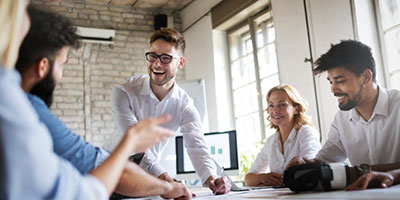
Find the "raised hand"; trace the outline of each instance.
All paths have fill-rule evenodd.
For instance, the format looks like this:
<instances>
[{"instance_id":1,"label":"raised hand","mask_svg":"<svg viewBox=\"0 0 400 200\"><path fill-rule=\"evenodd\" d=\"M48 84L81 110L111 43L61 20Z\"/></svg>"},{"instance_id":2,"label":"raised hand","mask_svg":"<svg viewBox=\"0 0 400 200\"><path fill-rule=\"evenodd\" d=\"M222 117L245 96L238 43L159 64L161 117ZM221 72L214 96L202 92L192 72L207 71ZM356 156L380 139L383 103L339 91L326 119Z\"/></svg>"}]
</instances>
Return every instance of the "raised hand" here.
<instances>
[{"instance_id":1,"label":"raised hand","mask_svg":"<svg viewBox=\"0 0 400 200\"><path fill-rule=\"evenodd\" d=\"M126 132L126 136L130 138L133 142L132 151L135 152L144 152L153 145L158 142L174 135L172 131L166 129L158 126L169 121L172 118L168 115L164 115L159 117L154 118L150 118L140 121L128 128Z\"/></svg>"}]
</instances>

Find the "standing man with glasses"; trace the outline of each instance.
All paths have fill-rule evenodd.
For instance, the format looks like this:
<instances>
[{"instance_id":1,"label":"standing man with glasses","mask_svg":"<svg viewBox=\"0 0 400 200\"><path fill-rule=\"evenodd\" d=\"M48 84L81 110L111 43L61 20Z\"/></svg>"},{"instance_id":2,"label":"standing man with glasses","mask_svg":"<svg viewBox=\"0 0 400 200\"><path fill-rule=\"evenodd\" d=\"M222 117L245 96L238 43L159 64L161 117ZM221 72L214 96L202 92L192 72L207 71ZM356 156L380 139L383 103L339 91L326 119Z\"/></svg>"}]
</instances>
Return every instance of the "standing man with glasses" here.
<instances>
[{"instance_id":1,"label":"standing man with glasses","mask_svg":"<svg viewBox=\"0 0 400 200\"><path fill-rule=\"evenodd\" d=\"M185 41L183 35L173 29L167 28L156 31L150 38L150 48L146 55L148 75L135 75L125 82L115 87L112 92L111 97L111 104L112 110L116 124L121 134L130 126L140 120L145 118L158 116L169 113L172 117L171 121L163 125L163 127L183 134L185 146L195 169L202 181L203 185L207 186L216 194L224 194L230 191L231 185L227 177L218 177L216 171L216 167L212 159L209 154L205 143L201 125L201 120L198 112L194 106L193 101L187 94L187 93L176 84L175 80L177 72L184 67L185 59L183 55L185 47ZM140 165L147 171L163 180L173 181L166 171L160 164L158 159L169 140L155 144L150 150L146 151Z\"/></svg>"}]
</instances>

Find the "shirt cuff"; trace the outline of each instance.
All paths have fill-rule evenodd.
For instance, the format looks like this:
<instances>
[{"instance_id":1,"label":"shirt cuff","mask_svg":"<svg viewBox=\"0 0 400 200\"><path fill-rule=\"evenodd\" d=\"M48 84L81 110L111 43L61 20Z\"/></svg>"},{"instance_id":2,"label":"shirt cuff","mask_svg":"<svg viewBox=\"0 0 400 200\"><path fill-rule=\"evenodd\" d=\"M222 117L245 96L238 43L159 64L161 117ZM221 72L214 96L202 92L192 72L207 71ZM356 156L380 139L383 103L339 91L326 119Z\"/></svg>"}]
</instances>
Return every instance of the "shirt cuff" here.
<instances>
[{"instance_id":1,"label":"shirt cuff","mask_svg":"<svg viewBox=\"0 0 400 200\"><path fill-rule=\"evenodd\" d=\"M203 173L198 173L199 178L200 176L201 181L203 184L204 185L207 180L210 176L213 176L219 178L220 176L219 177L216 171L217 170L212 170L208 169L202 172Z\"/></svg>"},{"instance_id":2,"label":"shirt cuff","mask_svg":"<svg viewBox=\"0 0 400 200\"><path fill-rule=\"evenodd\" d=\"M95 169L98 166L105 160L109 157L110 153L108 151L104 150L101 148L96 147L97 151L97 153L95 161Z\"/></svg>"},{"instance_id":3,"label":"shirt cuff","mask_svg":"<svg viewBox=\"0 0 400 200\"><path fill-rule=\"evenodd\" d=\"M162 174L167 172L161 165L157 164L154 165L153 165L149 168L149 172L155 176L158 177Z\"/></svg>"},{"instance_id":4,"label":"shirt cuff","mask_svg":"<svg viewBox=\"0 0 400 200\"><path fill-rule=\"evenodd\" d=\"M106 188L103 183L99 181L96 177L93 176L88 174L89 175L84 176L82 180L81 191L83 193L90 194L92 194L86 197L89 197L85 199L102 199L106 200L109 199L109 196Z\"/></svg>"}]
</instances>

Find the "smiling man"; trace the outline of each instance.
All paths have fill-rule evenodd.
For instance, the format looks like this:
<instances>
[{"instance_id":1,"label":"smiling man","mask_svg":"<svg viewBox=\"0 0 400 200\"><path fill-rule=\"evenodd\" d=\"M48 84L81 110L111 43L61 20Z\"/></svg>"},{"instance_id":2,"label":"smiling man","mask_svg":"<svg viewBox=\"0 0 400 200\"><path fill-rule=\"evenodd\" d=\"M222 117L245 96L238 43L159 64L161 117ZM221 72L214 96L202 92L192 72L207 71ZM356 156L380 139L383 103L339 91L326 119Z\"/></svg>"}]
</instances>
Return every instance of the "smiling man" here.
<instances>
[{"instance_id":1,"label":"smiling man","mask_svg":"<svg viewBox=\"0 0 400 200\"><path fill-rule=\"evenodd\" d=\"M373 170L380 171L385 171L400 168L400 91L395 89L386 89L380 86L376 82L376 73L375 62L369 47L360 42L352 40L346 40L334 45L316 61L317 68L313 69L316 75L326 71L333 95L338 98L338 104L340 109L337 113L331 126L327 140L317 155L314 161L318 161L327 163L336 162L343 162L348 158L351 163L355 167L351 169L350 183L356 178ZM300 164L305 162L300 158L296 158L291 161L292 164Z\"/></svg>"},{"instance_id":2,"label":"smiling man","mask_svg":"<svg viewBox=\"0 0 400 200\"><path fill-rule=\"evenodd\" d=\"M20 48L16 68L21 73L21 87L27 94L28 99L36 112L40 120L49 131L52 141L52 147L55 154L71 163L82 175L86 175L96 168L109 157L110 153L85 141L81 137L74 133L61 121L53 114L49 108L52 104L54 91L57 84L61 81L63 73L64 66L68 61L68 52L79 47L78 35L75 34L76 29L72 25L71 21L64 17L51 12L45 11L29 5L28 11L31 22L31 27ZM131 162L127 162L117 187L115 191L121 194L132 196L162 195L163 198L191 197L191 194L183 184L171 183L158 179L147 173L137 165ZM63 187L62 192L72 191L72 189L65 188L68 182L63 182ZM71 188L77 188L72 186L67 186ZM66 176L73 176L69 174Z\"/></svg>"},{"instance_id":3,"label":"smiling man","mask_svg":"<svg viewBox=\"0 0 400 200\"><path fill-rule=\"evenodd\" d=\"M353 165L359 165L365 163L370 165L390 163L400 163L400 143L400 90L389 90L379 86L376 82L376 75L375 62L369 47L357 41L351 40L347 40L332 46L330 50L319 58L316 63L318 67L313 70L317 74L327 71L328 76L327 78L331 86L331 91L338 100L340 110L336 115L331 127L329 134L328 139L321 150L317 155L316 159L326 162L341 162L348 158Z\"/></svg>"},{"instance_id":4,"label":"smiling man","mask_svg":"<svg viewBox=\"0 0 400 200\"><path fill-rule=\"evenodd\" d=\"M136 75L132 77L127 81L113 89L111 97L111 105L115 120L121 134L129 127L138 121L149 117L153 117L165 114L169 114L173 117L171 121L162 126L166 128L182 134L184 138L185 145L194 167L203 184L207 186L216 194L223 194L229 192L231 185L227 177L217 178L216 168L205 144L201 124L200 116L194 105L192 100L183 89L176 84L175 79L177 72L184 67L185 59L183 55L185 47L185 41L183 35L173 29L166 28L155 32L150 39L150 49L145 55L147 62L148 75ZM142 162L139 164L150 173L164 180L173 181L166 171L160 164L158 158L169 141L163 141L153 146L153 148L145 153Z\"/></svg>"}]
</instances>

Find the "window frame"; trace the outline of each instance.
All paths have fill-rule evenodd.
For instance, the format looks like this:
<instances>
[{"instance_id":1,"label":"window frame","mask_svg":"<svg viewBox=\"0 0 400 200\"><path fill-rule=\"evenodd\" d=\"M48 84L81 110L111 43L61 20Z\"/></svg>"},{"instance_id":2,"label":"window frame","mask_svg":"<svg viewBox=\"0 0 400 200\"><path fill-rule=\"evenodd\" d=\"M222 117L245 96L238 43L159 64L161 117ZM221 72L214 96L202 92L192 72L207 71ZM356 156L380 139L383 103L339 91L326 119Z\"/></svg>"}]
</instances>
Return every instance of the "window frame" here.
<instances>
[{"instance_id":1,"label":"window frame","mask_svg":"<svg viewBox=\"0 0 400 200\"><path fill-rule=\"evenodd\" d=\"M380 46L380 51L382 58L383 77L383 81L387 88L393 88L392 83L392 79L391 74L389 70L389 67L387 49L385 39L385 35L386 33L392 31L396 31L398 28L400 31L400 24L395 25L392 27L387 28L387 30L384 30L383 26L382 17L383 14L380 7L379 0L373 0L374 7L376 20L377 25L378 39ZM399 73L400 75L400 69L394 71L394 73Z\"/></svg>"},{"instance_id":2,"label":"window frame","mask_svg":"<svg viewBox=\"0 0 400 200\"><path fill-rule=\"evenodd\" d=\"M266 8L253 15L248 17L235 25L231 28L227 30L227 37L229 64L228 68L230 73L230 87L232 102L232 109L234 117L234 123L236 128L236 122L238 118L243 116L250 115L256 112L252 112L245 115L237 116L235 109L235 104L234 91L244 86L234 89L232 79L233 81L232 72L232 63L238 59L231 60L231 44L229 40L230 35L239 30L248 26L249 28L248 32L250 36L252 43L252 49L253 59L255 74L255 81L257 93L257 101L259 121L261 137L261 141L264 141L266 138L266 127L267 125L265 119L265 110L263 107L263 103L264 99L261 84L263 80L275 76L273 75L278 75L279 79L279 70L275 73L274 73L262 78L260 76L260 68L258 56L259 51L257 44L257 18L265 14L270 13L270 16L267 21L263 22L272 23L273 25L273 19L272 10L270 7L266 7ZM267 43L261 48L264 48L270 44L275 42L275 38L273 42Z\"/></svg>"}]
</instances>

